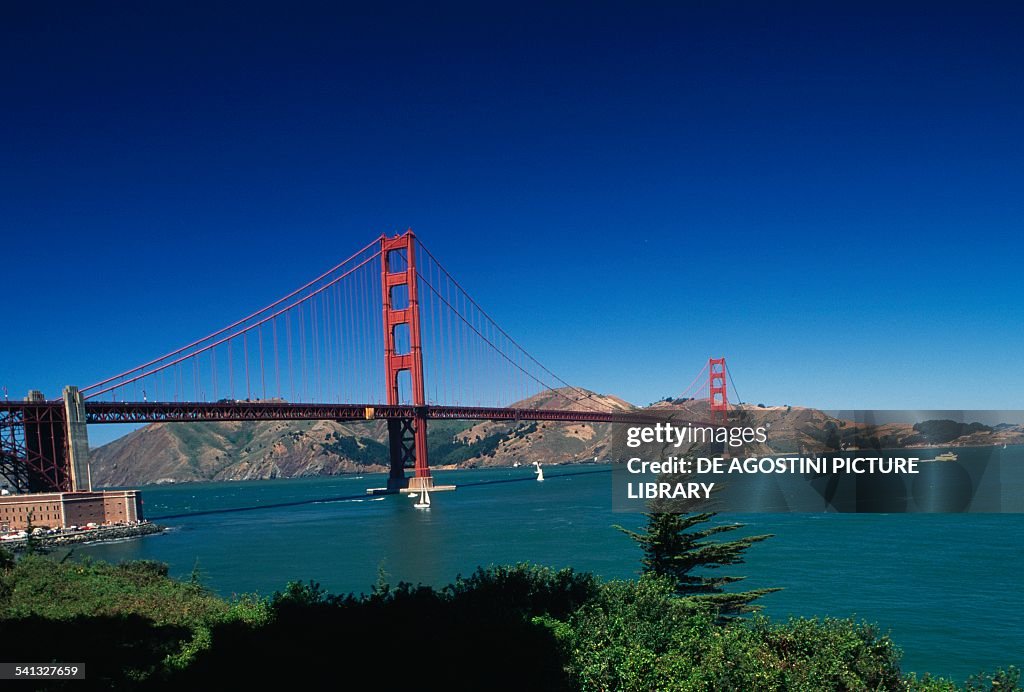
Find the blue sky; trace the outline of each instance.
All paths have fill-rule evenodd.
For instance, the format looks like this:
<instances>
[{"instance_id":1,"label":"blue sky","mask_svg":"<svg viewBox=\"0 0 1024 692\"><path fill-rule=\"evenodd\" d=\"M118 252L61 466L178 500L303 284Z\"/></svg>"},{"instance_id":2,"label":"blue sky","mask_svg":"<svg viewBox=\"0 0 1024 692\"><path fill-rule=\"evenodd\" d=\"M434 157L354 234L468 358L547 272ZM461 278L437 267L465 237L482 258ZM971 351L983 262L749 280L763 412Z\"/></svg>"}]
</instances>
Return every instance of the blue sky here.
<instances>
[{"instance_id":1,"label":"blue sky","mask_svg":"<svg viewBox=\"0 0 1024 692\"><path fill-rule=\"evenodd\" d=\"M1022 10L1010 4L776 3L715 2L403 6L372 9L339 4L104 6L73 3L3 8L0 48L5 70L0 125L0 255L7 295L0 379L14 398L33 386L55 396L64 383L84 385L183 344L281 296L380 234L411 227L484 307L546 365L573 383L642 403L683 390L710 355L726 355L743 400L843 408L1023 408L1021 222L1024 217L1024 52Z\"/></svg>"}]
</instances>

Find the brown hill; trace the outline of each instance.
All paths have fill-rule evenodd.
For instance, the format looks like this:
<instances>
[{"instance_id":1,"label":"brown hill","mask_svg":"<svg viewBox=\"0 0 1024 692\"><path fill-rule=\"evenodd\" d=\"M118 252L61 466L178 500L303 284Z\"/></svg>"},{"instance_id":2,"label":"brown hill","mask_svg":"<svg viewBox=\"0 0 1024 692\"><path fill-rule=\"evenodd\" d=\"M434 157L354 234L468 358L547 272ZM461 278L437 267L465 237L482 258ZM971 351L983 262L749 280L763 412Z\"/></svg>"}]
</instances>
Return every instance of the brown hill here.
<instances>
[{"instance_id":1,"label":"brown hill","mask_svg":"<svg viewBox=\"0 0 1024 692\"><path fill-rule=\"evenodd\" d=\"M1008 425L986 426L979 423L960 423L950 420L931 420L916 425L908 423L890 423L876 424L839 419L817 409L797 406L770 406L742 404L731 406L730 420L736 421L737 410L747 426L767 428L768 440L766 444L749 444L733 452L749 455L850 450L895 449L913 447L949 447L1024 444L1024 425ZM644 410L678 413L683 420L707 420L709 409L708 400L681 400L657 402Z\"/></svg>"},{"instance_id":2,"label":"brown hill","mask_svg":"<svg viewBox=\"0 0 1024 692\"><path fill-rule=\"evenodd\" d=\"M342 424L331 421L290 421L284 422L163 423L150 424L119 439L92 451L90 455L93 483L102 486L209 480L237 480L336 474L363 471L380 471L386 469L387 451L382 441L387 434L383 422Z\"/></svg>"},{"instance_id":3,"label":"brown hill","mask_svg":"<svg viewBox=\"0 0 1024 692\"><path fill-rule=\"evenodd\" d=\"M386 425L382 421L344 424L331 421L285 422L170 423L149 425L91 452L92 478L97 486L128 486L160 482L257 479L386 471L387 467ZM917 426L899 423L872 425L833 418L819 410L805 407L741 405L736 408L748 426L768 428L768 444L749 444L731 452L745 455L907 447L1024 444L1024 425L985 426L934 420ZM611 424L522 421L432 421L427 429L431 465L436 468L461 468L579 462L602 458L611 445ZM573 409L628 411L637 409L620 398L581 390L566 389L543 392L513 405L518 408ZM676 421L708 420L708 400L660 401L643 410L678 414Z\"/></svg>"},{"instance_id":4,"label":"brown hill","mask_svg":"<svg viewBox=\"0 0 1024 692\"><path fill-rule=\"evenodd\" d=\"M506 466L518 463L522 464L585 461L591 461L611 444L611 423L585 423L480 421L455 436L456 440L477 447L477 453L463 466ZM633 411L634 406L617 397L597 394L586 390L573 390L563 388L544 392L512 405L517 408L564 410L587 410L607 412Z\"/></svg>"},{"instance_id":5,"label":"brown hill","mask_svg":"<svg viewBox=\"0 0 1024 692\"><path fill-rule=\"evenodd\" d=\"M386 471L388 462L386 423L340 423L332 421L292 421L284 422L153 423L91 452L92 478L96 486L127 486L164 482L240 480ZM432 421L428 428L431 465L435 467L472 467L523 463L591 459L607 444L611 426L590 424ZM561 390L542 393L512 405L523 408L629 410L633 406L620 399L588 392Z\"/></svg>"}]
</instances>

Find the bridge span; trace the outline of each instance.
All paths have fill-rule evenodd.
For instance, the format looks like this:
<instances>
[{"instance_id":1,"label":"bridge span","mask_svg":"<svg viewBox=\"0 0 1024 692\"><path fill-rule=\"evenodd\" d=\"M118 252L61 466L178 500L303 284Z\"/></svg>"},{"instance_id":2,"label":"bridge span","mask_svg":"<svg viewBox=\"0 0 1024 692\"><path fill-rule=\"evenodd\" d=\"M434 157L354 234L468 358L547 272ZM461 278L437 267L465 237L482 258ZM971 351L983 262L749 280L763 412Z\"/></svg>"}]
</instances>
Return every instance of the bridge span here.
<instances>
[{"instance_id":1,"label":"bridge span","mask_svg":"<svg viewBox=\"0 0 1024 692\"><path fill-rule=\"evenodd\" d=\"M382 235L345 260L279 300L204 337L140 365L83 388L65 387L61 399L48 399L35 390L23 401L0 401L0 474L19 492L91 491L87 426L92 424L284 420L387 421L390 456L389 491L432 488L426 437L428 420L510 420L603 423L651 420L640 410L573 385L553 373L495 322L409 230L397 236ZM711 419L725 418L729 409L725 358L711 359L684 394L707 398Z\"/></svg>"}]
</instances>

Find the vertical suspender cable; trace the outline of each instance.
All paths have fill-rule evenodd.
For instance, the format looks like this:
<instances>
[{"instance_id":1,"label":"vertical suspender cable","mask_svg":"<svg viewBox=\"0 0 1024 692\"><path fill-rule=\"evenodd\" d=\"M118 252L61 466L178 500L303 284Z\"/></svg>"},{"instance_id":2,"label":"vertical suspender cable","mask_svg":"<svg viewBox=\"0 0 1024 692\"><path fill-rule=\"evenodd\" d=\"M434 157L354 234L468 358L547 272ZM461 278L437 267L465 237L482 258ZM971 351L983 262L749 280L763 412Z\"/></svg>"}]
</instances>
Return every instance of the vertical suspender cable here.
<instances>
[{"instance_id":1,"label":"vertical suspender cable","mask_svg":"<svg viewBox=\"0 0 1024 692\"><path fill-rule=\"evenodd\" d=\"M263 342L263 338L262 334L263 330L262 324L257 328L258 332L259 360L262 395L262 400L266 400L266 385L264 363Z\"/></svg>"},{"instance_id":2,"label":"vertical suspender cable","mask_svg":"<svg viewBox=\"0 0 1024 692\"><path fill-rule=\"evenodd\" d=\"M251 400L251 390L249 370L249 355L247 343L247 331L242 331L243 341L244 360L245 368L245 383L246 399L247 401Z\"/></svg>"}]
</instances>

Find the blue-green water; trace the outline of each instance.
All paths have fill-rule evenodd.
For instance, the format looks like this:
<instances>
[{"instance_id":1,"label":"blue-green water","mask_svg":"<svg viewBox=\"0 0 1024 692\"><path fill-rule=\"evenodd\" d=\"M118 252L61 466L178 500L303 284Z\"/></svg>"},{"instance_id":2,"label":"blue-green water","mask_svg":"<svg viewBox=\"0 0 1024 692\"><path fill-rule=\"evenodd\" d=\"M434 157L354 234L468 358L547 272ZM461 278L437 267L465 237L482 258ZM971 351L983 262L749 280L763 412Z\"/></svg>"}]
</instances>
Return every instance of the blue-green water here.
<instances>
[{"instance_id":1,"label":"blue-green water","mask_svg":"<svg viewBox=\"0 0 1024 692\"><path fill-rule=\"evenodd\" d=\"M79 547L76 552L105 560L154 559L170 563L174 576L187 576L198 562L205 583L224 595L247 592L272 593L290 580L317 580L332 592L368 592L382 563L391 579L442 585L480 565L526 561L591 571L608 578L628 578L637 574L639 550L611 525L640 526L642 516L611 512L611 476L606 467L546 467L546 482L536 483L530 468L436 473L437 481L461 485L457 492L434 494L430 511L417 511L406 496L367 498L168 519L171 533L122 542ZM749 531L776 536L749 549L747 561L729 572L750 575L744 585L785 587L762 600L769 616L854 616L880 624L905 651L904 669L964 678L972 672L1022 662L1024 639L1019 610L1024 564L1024 515L946 514L830 514L750 515L727 517L747 523ZM199 511L361 495L366 487L383 486L383 476L343 477L168 486L144 488L145 510L149 517Z\"/></svg>"}]
</instances>

